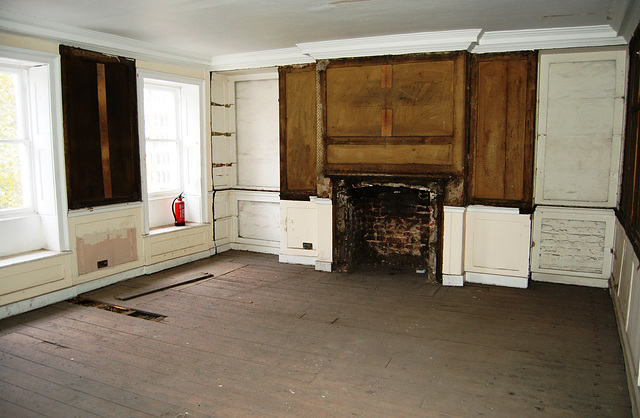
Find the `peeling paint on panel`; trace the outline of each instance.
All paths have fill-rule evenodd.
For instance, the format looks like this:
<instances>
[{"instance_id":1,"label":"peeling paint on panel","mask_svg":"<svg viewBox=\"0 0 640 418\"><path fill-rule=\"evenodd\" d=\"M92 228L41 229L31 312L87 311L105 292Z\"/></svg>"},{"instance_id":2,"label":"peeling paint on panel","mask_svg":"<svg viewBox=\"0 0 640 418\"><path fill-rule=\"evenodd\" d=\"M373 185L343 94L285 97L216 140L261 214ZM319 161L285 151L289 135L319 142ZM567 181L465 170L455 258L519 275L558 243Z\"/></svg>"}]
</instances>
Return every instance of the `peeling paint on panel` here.
<instances>
[{"instance_id":1,"label":"peeling paint on panel","mask_svg":"<svg viewBox=\"0 0 640 418\"><path fill-rule=\"evenodd\" d=\"M76 242L78 266L78 274L80 275L89 273L98 270L97 261L107 260L109 268L111 267L138 260L137 247L136 228L124 228L122 229L102 231L93 233L87 233L80 237L76 237Z\"/></svg>"}]
</instances>

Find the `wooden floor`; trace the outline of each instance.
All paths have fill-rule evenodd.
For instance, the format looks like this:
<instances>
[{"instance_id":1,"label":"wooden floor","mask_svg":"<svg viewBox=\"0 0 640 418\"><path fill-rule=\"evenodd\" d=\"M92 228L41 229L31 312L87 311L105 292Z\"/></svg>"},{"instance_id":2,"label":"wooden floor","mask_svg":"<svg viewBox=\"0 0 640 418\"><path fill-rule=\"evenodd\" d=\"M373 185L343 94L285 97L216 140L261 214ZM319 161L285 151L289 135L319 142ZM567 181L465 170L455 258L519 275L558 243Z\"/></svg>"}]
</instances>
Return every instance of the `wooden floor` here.
<instances>
[{"instance_id":1,"label":"wooden floor","mask_svg":"<svg viewBox=\"0 0 640 418\"><path fill-rule=\"evenodd\" d=\"M442 287L423 283L417 275L372 270L348 275L317 272L311 267L279 264L276 256L239 252L228 252L186 266L129 281L83 295L88 298L166 316L163 320L150 320L83 305L65 302L0 321L0 417L47 416L154 416L177 417L218 416L475 416L631 416L622 355L611 300L606 290L536 283L526 290L468 285L462 288ZM200 276L206 272L216 277L122 301L117 299Z\"/></svg>"}]
</instances>

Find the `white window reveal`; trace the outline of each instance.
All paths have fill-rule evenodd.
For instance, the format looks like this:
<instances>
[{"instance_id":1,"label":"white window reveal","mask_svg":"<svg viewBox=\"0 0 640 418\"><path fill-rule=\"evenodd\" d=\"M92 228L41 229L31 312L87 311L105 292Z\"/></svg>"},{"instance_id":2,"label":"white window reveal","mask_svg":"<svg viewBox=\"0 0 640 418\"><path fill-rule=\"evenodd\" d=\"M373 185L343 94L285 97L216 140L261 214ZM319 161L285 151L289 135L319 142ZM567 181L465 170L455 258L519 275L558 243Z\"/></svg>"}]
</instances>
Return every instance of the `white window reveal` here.
<instances>
[{"instance_id":1,"label":"white window reveal","mask_svg":"<svg viewBox=\"0 0 640 418\"><path fill-rule=\"evenodd\" d=\"M60 251L68 249L68 240L66 236L65 217L60 215L66 213L66 198L63 186L62 153L59 77L59 56L7 47L0 47L0 236L12 238L0 241L0 257L13 255L41 249Z\"/></svg>"},{"instance_id":2,"label":"white window reveal","mask_svg":"<svg viewBox=\"0 0 640 418\"><path fill-rule=\"evenodd\" d=\"M204 114L201 107L204 86L203 81L139 70L142 88L141 101L141 132L144 139L141 143L144 191L146 212L146 224L148 229L173 225L172 202L181 192L184 196L186 211L186 222L191 223L202 223L206 212L203 207L204 190L201 159L204 154L202 150L202 118Z\"/></svg>"}]
</instances>

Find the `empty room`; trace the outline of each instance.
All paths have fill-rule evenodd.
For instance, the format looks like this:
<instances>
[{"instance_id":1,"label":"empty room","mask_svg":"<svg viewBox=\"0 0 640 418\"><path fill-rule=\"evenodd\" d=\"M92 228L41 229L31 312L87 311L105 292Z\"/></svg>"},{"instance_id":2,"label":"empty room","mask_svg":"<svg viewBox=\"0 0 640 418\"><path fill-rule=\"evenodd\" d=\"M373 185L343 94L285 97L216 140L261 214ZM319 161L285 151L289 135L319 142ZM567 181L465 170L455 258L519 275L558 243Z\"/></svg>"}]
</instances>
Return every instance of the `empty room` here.
<instances>
[{"instance_id":1,"label":"empty room","mask_svg":"<svg viewBox=\"0 0 640 418\"><path fill-rule=\"evenodd\" d=\"M169 416L640 416L640 0L453 0L146 1L6 0L0 4L0 416Z\"/></svg>"}]
</instances>

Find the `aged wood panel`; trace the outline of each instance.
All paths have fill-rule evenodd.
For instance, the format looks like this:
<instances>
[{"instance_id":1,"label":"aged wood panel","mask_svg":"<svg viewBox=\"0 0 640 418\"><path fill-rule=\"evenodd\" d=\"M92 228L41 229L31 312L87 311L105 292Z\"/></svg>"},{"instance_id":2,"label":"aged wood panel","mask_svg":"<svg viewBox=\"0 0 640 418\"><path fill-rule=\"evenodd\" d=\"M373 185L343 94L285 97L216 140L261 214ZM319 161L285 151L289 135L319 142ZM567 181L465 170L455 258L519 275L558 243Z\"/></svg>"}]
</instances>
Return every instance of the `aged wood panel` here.
<instances>
[{"instance_id":1,"label":"aged wood panel","mask_svg":"<svg viewBox=\"0 0 640 418\"><path fill-rule=\"evenodd\" d=\"M67 195L70 209L124 202L139 201L141 197L140 162L138 142L136 76L134 60L111 56L75 48L60 46L62 78L62 88Z\"/></svg>"},{"instance_id":2,"label":"aged wood panel","mask_svg":"<svg viewBox=\"0 0 640 418\"><path fill-rule=\"evenodd\" d=\"M494 54L474 56L470 68L472 106L471 113L469 177L469 198L472 203L497 204L507 206L517 206L529 208L532 200L533 164L533 149L536 81L536 52L526 53Z\"/></svg>"},{"instance_id":3,"label":"aged wood panel","mask_svg":"<svg viewBox=\"0 0 640 418\"><path fill-rule=\"evenodd\" d=\"M326 124L325 145L325 173L330 175L349 174L392 174L396 173L426 175L463 174L466 149L466 53L450 53L415 56L338 60L330 62L322 74L324 113ZM446 141L447 146L423 142L421 146L415 145L428 138L440 138Z\"/></svg>"},{"instance_id":4,"label":"aged wood panel","mask_svg":"<svg viewBox=\"0 0 640 418\"><path fill-rule=\"evenodd\" d=\"M370 66L346 67L327 70L326 75L327 102L326 107L327 135L331 137L336 136L381 136L382 123L388 89L384 86L382 73L385 66L381 65Z\"/></svg>"},{"instance_id":5,"label":"aged wood panel","mask_svg":"<svg viewBox=\"0 0 640 418\"><path fill-rule=\"evenodd\" d=\"M303 67L286 67L280 69L280 140L281 180L280 189L282 198L305 198L316 194L317 174L317 126L316 103L316 74L314 64Z\"/></svg>"},{"instance_id":6,"label":"aged wood panel","mask_svg":"<svg viewBox=\"0 0 640 418\"><path fill-rule=\"evenodd\" d=\"M393 71L393 86L390 92L390 102L394 113L393 134L399 136L423 136L427 134L431 136L453 136L454 102L454 61L437 61L433 62L410 63L395 65Z\"/></svg>"},{"instance_id":7,"label":"aged wood panel","mask_svg":"<svg viewBox=\"0 0 640 418\"><path fill-rule=\"evenodd\" d=\"M424 145L414 144L397 144L364 145L332 144L327 146L327 162L330 164L381 164L388 165L397 164L401 165L412 164L420 164L424 161L429 161L434 165L448 165L451 159L452 149L451 144Z\"/></svg>"}]
</instances>

